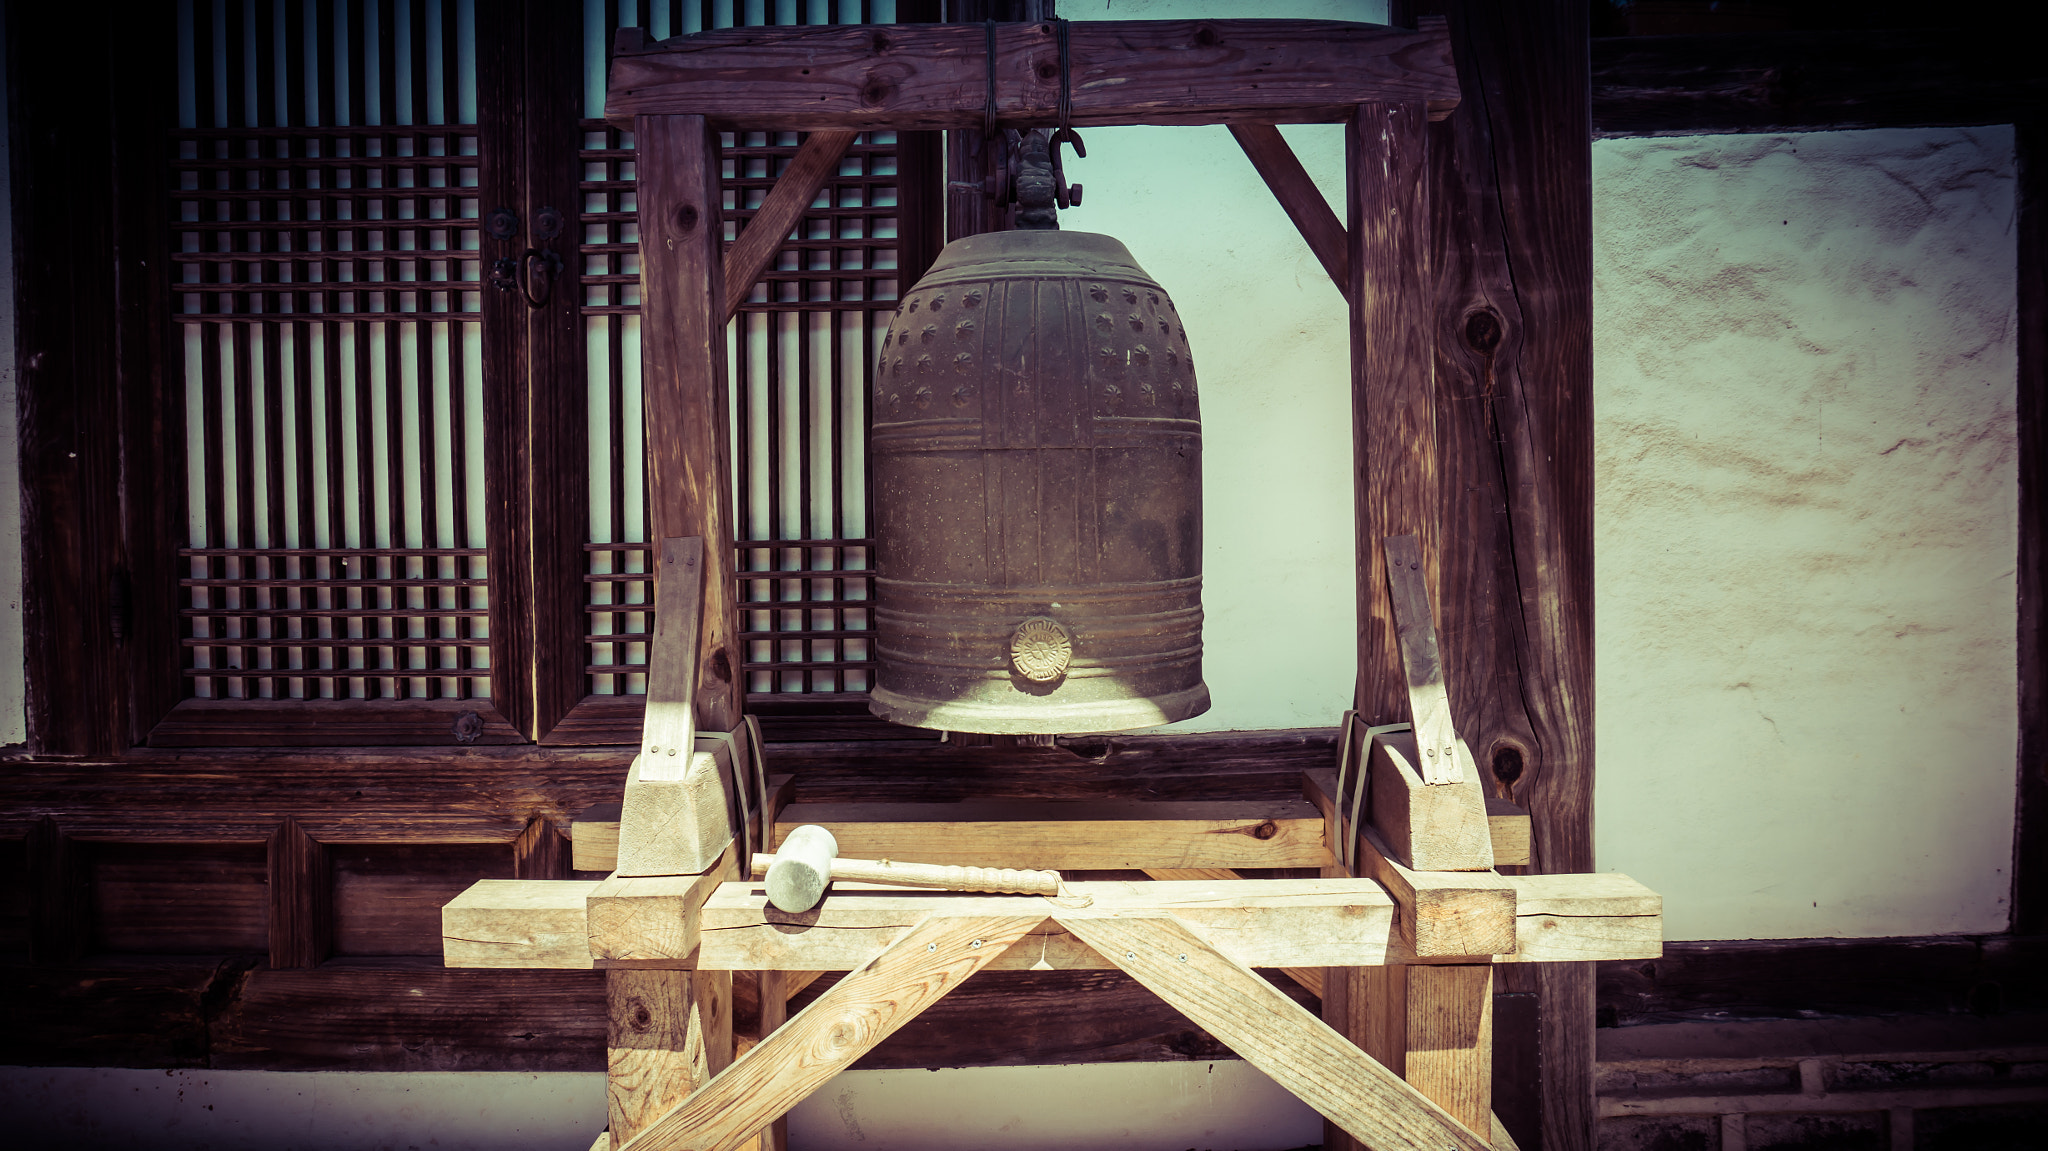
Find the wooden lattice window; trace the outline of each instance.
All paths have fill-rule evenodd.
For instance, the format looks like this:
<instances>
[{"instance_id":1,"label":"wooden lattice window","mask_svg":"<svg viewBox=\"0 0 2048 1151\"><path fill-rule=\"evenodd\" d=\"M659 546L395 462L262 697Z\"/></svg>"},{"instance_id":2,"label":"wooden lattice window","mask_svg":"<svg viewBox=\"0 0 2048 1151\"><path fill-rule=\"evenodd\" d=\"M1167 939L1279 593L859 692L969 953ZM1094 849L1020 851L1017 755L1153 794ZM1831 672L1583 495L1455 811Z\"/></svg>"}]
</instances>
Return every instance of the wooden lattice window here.
<instances>
[{"instance_id":1,"label":"wooden lattice window","mask_svg":"<svg viewBox=\"0 0 2048 1151\"><path fill-rule=\"evenodd\" d=\"M869 603L872 575L865 454L872 355L906 282L936 254L936 194L920 201L936 174L937 142L927 134L881 132L860 135L728 330L739 581L749 706L847 703L864 699L873 665ZM583 282L590 393L592 520L588 547L589 691L597 697L645 693L646 635L652 630L638 363L639 288L632 135L593 117L584 122ZM721 135L726 240L735 240L802 142L795 132ZM708 5L652 4L646 27L656 39L728 23L854 23L895 18L868 3L738 5L729 13ZM605 50L618 26L636 26L637 14L611 0L586 49L587 112L601 111Z\"/></svg>"},{"instance_id":2,"label":"wooden lattice window","mask_svg":"<svg viewBox=\"0 0 2048 1151\"><path fill-rule=\"evenodd\" d=\"M171 142L170 230L186 414L188 529L183 672L197 700L488 699L491 693L490 578L485 552L477 118L472 5L451 0L188 0L180 6L180 125Z\"/></svg>"}]
</instances>

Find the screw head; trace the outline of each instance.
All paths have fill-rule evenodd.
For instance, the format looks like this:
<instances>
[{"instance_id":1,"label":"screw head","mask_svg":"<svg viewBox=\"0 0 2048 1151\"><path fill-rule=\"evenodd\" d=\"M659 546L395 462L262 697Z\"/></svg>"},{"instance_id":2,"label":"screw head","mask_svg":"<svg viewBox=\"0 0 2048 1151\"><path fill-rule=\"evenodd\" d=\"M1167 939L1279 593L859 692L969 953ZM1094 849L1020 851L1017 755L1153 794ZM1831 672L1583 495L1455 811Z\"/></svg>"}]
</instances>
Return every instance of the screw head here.
<instances>
[{"instance_id":1,"label":"screw head","mask_svg":"<svg viewBox=\"0 0 2048 1151\"><path fill-rule=\"evenodd\" d=\"M980 948L983 944L984 941L980 939L974 939L969 942L968 946L971 948Z\"/></svg>"}]
</instances>

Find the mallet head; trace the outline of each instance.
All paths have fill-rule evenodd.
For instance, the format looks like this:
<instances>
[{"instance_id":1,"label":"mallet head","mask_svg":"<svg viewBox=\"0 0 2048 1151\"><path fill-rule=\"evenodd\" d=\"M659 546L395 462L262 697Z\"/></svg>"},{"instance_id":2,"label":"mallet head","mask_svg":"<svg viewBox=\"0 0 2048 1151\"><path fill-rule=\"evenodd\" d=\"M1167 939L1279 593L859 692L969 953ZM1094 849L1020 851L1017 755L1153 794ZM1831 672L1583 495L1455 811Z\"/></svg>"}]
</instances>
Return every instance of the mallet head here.
<instances>
[{"instance_id":1,"label":"mallet head","mask_svg":"<svg viewBox=\"0 0 2048 1151\"><path fill-rule=\"evenodd\" d=\"M778 909L787 913L803 913L817 905L831 879L832 864L837 854L836 840L827 829L816 825L804 825L795 829L777 848L775 862L766 873L765 886L769 900Z\"/></svg>"}]
</instances>

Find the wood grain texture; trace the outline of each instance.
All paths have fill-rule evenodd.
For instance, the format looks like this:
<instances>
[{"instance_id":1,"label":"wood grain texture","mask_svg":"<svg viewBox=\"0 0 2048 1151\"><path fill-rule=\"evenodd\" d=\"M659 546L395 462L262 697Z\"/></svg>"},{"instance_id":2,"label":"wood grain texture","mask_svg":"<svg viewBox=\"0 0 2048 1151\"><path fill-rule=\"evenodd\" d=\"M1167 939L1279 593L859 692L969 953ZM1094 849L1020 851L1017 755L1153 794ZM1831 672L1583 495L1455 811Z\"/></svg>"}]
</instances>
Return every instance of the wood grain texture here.
<instances>
[{"instance_id":1,"label":"wood grain texture","mask_svg":"<svg viewBox=\"0 0 2048 1151\"><path fill-rule=\"evenodd\" d=\"M269 959L272 969L310 968L318 966L332 951L334 931L333 882L327 849L287 816L268 840L267 853L269 888Z\"/></svg>"},{"instance_id":2,"label":"wood grain texture","mask_svg":"<svg viewBox=\"0 0 2048 1151\"><path fill-rule=\"evenodd\" d=\"M1592 543L1591 172L1586 5L1580 0L1512 4L1454 0L1446 4L1464 99L1454 116L1429 129L1435 316L1431 327L1441 468L1439 496L1445 546L1437 590L1446 677L1457 689L1453 718L1497 792L1530 809L1534 871L1568 873L1592 870ZM1587 969L1519 965L1500 974L1502 990L1539 992L1545 1111L1540 1139L1517 1133L1524 1145L1562 1151L1591 1148L1593 1119L1591 989Z\"/></svg>"},{"instance_id":3,"label":"wood grain texture","mask_svg":"<svg viewBox=\"0 0 2048 1151\"><path fill-rule=\"evenodd\" d=\"M502 717L506 732L521 741L538 726L536 687L532 674L537 664L536 591L532 583L534 549L564 543L533 538L535 417L546 413L550 389L529 387L533 375L526 303L518 293L486 289L479 296L485 489L485 544L492 585L489 597L493 710ZM478 133L478 201L483 214L504 206L520 219L521 232L503 241L478 230L480 269L487 269L500 258L518 259L530 242L531 217L524 198L529 183L525 19L507 12L502 18L477 22L475 36ZM542 141L554 139L554 132L534 125ZM564 540L581 541L582 531Z\"/></svg>"},{"instance_id":4,"label":"wood grain texture","mask_svg":"<svg viewBox=\"0 0 2048 1151\"><path fill-rule=\"evenodd\" d=\"M2048 101L2048 80L2023 41L1981 34L1976 28L1916 28L1690 35L1594 39L1591 50L1592 122L1599 137L1973 125L2012 122L2020 110Z\"/></svg>"},{"instance_id":5,"label":"wood grain texture","mask_svg":"<svg viewBox=\"0 0 2048 1151\"><path fill-rule=\"evenodd\" d=\"M1446 786L1466 778L1455 751L1455 736L1435 625L1433 605L1422 574L1423 559L1416 535L1391 535L1382 543L1386 554L1390 597L1402 670L1406 683L1409 721L1418 752L1414 762L1425 784Z\"/></svg>"},{"instance_id":6,"label":"wood grain texture","mask_svg":"<svg viewBox=\"0 0 2048 1151\"><path fill-rule=\"evenodd\" d=\"M1349 293L1349 247L1344 226L1321 192L1312 181L1276 126L1262 123L1232 123L1228 129L1341 293Z\"/></svg>"},{"instance_id":7,"label":"wood grain texture","mask_svg":"<svg viewBox=\"0 0 2048 1151\"><path fill-rule=\"evenodd\" d=\"M262 955L270 948L271 894L265 844L162 844L96 843L83 845L89 875L93 952L159 955L234 952Z\"/></svg>"},{"instance_id":8,"label":"wood grain texture","mask_svg":"<svg viewBox=\"0 0 2048 1151\"><path fill-rule=\"evenodd\" d=\"M836 174L843 154L859 133L848 130L829 130L810 133L747 223L745 228L725 256L725 317L730 320L762 274L771 267L783 245L828 178Z\"/></svg>"},{"instance_id":9,"label":"wood grain texture","mask_svg":"<svg viewBox=\"0 0 2048 1151\"><path fill-rule=\"evenodd\" d=\"M511 298L524 319L527 413L523 450L528 497L522 538L527 550L516 576L528 604L531 664L493 662L532 687L522 734L532 740L546 735L587 692L583 572L588 562L581 546L589 537L588 398L583 382L587 370L580 233L574 221L582 202L582 134L577 118L563 112L584 100L583 14L572 5L524 3L524 91L520 106L525 115L517 145L523 149L523 186L518 203L524 229L521 242L559 253L563 258L546 303L533 309L511 293L484 292ZM565 212L569 222L555 240L539 241L534 228L545 207Z\"/></svg>"},{"instance_id":10,"label":"wood grain texture","mask_svg":"<svg viewBox=\"0 0 2048 1151\"><path fill-rule=\"evenodd\" d=\"M1432 278L1429 262L1426 116L1418 104L1362 103L1346 129L1351 289L1350 293L1359 652L1355 708L1368 727L1402 721L1410 710L1406 682L1400 663L1383 540L1396 535L1416 535L1425 566L1422 575L1425 589L1435 588L1440 538L1437 521L1439 464L1431 376L1428 312L1421 306Z\"/></svg>"},{"instance_id":11,"label":"wood grain texture","mask_svg":"<svg viewBox=\"0 0 2048 1151\"><path fill-rule=\"evenodd\" d=\"M696 875L644 877L610 876L590 893L588 949L592 956L606 965L643 961L682 961L697 950L701 909L721 883L741 877L734 848L728 847L713 866Z\"/></svg>"},{"instance_id":12,"label":"wood grain texture","mask_svg":"<svg viewBox=\"0 0 2048 1151\"><path fill-rule=\"evenodd\" d=\"M621 1146L627 1145L645 1128L708 1083L732 1061L731 974L727 972L613 970L606 973L608 1019L607 1040L607 1090L608 1130Z\"/></svg>"},{"instance_id":13,"label":"wood grain texture","mask_svg":"<svg viewBox=\"0 0 2048 1151\"><path fill-rule=\"evenodd\" d=\"M55 819L45 815L28 826L26 840L26 874L29 908L29 952L36 963L54 965L71 961L84 954L91 940L91 890L89 873L80 848Z\"/></svg>"},{"instance_id":14,"label":"wood grain texture","mask_svg":"<svg viewBox=\"0 0 2048 1151\"><path fill-rule=\"evenodd\" d=\"M590 946L588 898L600 885L598 881L560 880L486 880L475 883L442 908L442 955L449 968L492 968L585 969L595 966Z\"/></svg>"},{"instance_id":15,"label":"wood grain texture","mask_svg":"<svg viewBox=\"0 0 2048 1151\"><path fill-rule=\"evenodd\" d=\"M1118 869L1152 867L1259 867L1320 866L1330 858L1319 813L1304 800L1279 800L1257 804L1221 802L1085 803L999 801L921 804L858 804L796 802L783 809L775 826L778 844L799 826L813 823L832 831L842 856L970 866L1067 869Z\"/></svg>"},{"instance_id":16,"label":"wood grain texture","mask_svg":"<svg viewBox=\"0 0 2048 1151\"><path fill-rule=\"evenodd\" d=\"M694 697L696 723L708 730L729 731L740 723L743 691L734 569L732 492L728 439L723 261L717 141L701 115L662 115L630 122L636 134L640 244L642 255L642 374L647 432L650 535L654 538L699 537L705 545L703 606Z\"/></svg>"},{"instance_id":17,"label":"wood grain texture","mask_svg":"<svg viewBox=\"0 0 2048 1151\"><path fill-rule=\"evenodd\" d=\"M780 1115L986 964L991 955L1010 946L1040 920L1029 916L932 917L909 929L858 971L841 980L719 1076L622 1146L638 1151L729 1151Z\"/></svg>"},{"instance_id":18,"label":"wood grain texture","mask_svg":"<svg viewBox=\"0 0 2048 1151\"><path fill-rule=\"evenodd\" d=\"M505 746L527 742L511 722L488 701L475 699L353 700L274 700L188 699L179 702L147 735L150 746L160 748L211 747L254 745L266 747L357 747L418 746L422 747ZM456 723L466 713L475 713L483 724L480 736L466 745L456 738Z\"/></svg>"},{"instance_id":19,"label":"wood grain texture","mask_svg":"<svg viewBox=\"0 0 2048 1151\"><path fill-rule=\"evenodd\" d=\"M1418 747L1411 732L1385 732L1375 737L1365 752L1368 796L1368 825L1381 833L1397 859L1419 870L1485 870L1493 867L1492 825L1476 765L1470 765L1458 782L1430 784L1420 775ZM1470 752L1463 740L1454 739L1449 747L1454 757L1470 761Z\"/></svg>"},{"instance_id":20,"label":"wood grain texture","mask_svg":"<svg viewBox=\"0 0 2048 1151\"><path fill-rule=\"evenodd\" d=\"M1369 826L1360 839L1357 869L1361 876L1380 881L1401 910L1396 923L1402 939L1420 957L1512 954L1516 950L1517 914L1516 886L1511 879L1492 872L1448 872L1411 870L1390 858L1383 842Z\"/></svg>"},{"instance_id":21,"label":"wood grain texture","mask_svg":"<svg viewBox=\"0 0 2048 1151\"><path fill-rule=\"evenodd\" d=\"M570 878L572 860L570 839L551 821L537 816L528 821L527 825L513 845L513 874L516 879L547 880L566 880Z\"/></svg>"},{"instance_id":22,"label":"wood grain texture","mask_svg":"<svg viewBox=\"0 0 2048 1151\"><path fill-rule=\"evenodd\" d=\"M669 537L661 539L656 560L656 612L654 630L649 646L649 669L640 748L647 761L638 765L639 778L651 781L671 781L685 779L696 735L695 696L698 677L702 618L708 602L705 596L705 541L702 537Z\"/></svg>"},{"instance_id":23,"label":"wood grain texture","mask_svg":"<svg viewBox=\"0 0 2048 1151\"><path fill-rule=\"evenodd\" d=\"M1365 1051L1474 1130L1491 1131L1492 1036L1493 977L1490 965L1458 965L1454 966L1390 967L1360 970L1353 986L1354 1008L1367 1012Z\"/></svg>"},{"instance_id":24,"label":"wood grain texture","mask_svg":"<svg viewBox=\"0 0 2048 1151\"><path fill-rule=\"evenodd\" d=\"M2048 612L2043 605L2048 592L2048 476L2048 118L2038 106L2016 126L2015 159L2018 171L2017 410L2019 449L2019 554L2018 559L2019 759L2011 929L2019 934L2048 933Z\"/></svg>"},{"instance_id":25,"label":"wood grain texture","mask_svg":"<svg viewBox=\"0 0 2048 1151\"><path fill-rule=\"evenodd\" d=\"M1148 878L1155 880L1174 881L1213 880L1232 880L1244 878L1239 872L1228 868L1187 868L1183 869L1147 868L1143 870ZM1322 993L1323 968L1285 967L1280 970L1313 996L1320 997Z\"/></svg>"},{"instance_id":26,"label":"wood grain texture","mask_svg":"<svg viewBox=\"0 0 2048 1151\"><path fill-rule=\"evenodd\" d=\"M727 130L914 129L981 130L987 69L984 30L976 25L904 24L885 29L841 27L720 29L650 44L639 29L621 29L613 57L605 116L623 128L637 115L700 114ZM1086 21L1071 27L1073 125L1336 122L1355 104L1370 100L1411 101L1445 112L1458 100L1443 34L1333 21ZM996 114L1002 128L1053 127L1060 93L1058 46L1050 23L1005 23L997 25Z\"/></svg>"},{"instance_id":27,"label":"wood grain texture","mask_svg":"<svg viewBox=\"0 0 2048 1151\"><path fill-rule=\"evenodd\" d=\"M1061 923L1115 961L1138 980L1229 1045L1231 1049L1365 1144L1374 1147L1490 1148L1490 1144L1256 974L1208 944L1201 933L1173 919L1098 918L1062 915Z\"/></svg>"}]
</instances>

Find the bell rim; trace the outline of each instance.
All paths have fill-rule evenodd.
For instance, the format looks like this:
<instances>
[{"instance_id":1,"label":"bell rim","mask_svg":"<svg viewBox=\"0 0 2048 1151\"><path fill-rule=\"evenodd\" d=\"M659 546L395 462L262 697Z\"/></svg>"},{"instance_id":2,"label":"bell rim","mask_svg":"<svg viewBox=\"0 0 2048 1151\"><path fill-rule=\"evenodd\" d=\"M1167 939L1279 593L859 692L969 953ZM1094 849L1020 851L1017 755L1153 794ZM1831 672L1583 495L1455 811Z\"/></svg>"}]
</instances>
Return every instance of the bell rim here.
<instances>
[{"instance_id":1,"label":"bell rim","mask_svg":"<svg viewBox=\"0 0 2048 1151\"><path fill-rule=\"evenodd\" d=\"M1201 715L1212 706L1206 683L1197 681L1196 685L1163 695L1062 704L1037 702L1024 711L1013 705L970 700L930 700L904 694L877 685L870 693L869 711L877 717L905 726L981 734L1014 735L1037 734L1095 734L1155 727Z\"/></svg>"}]
</instances>

